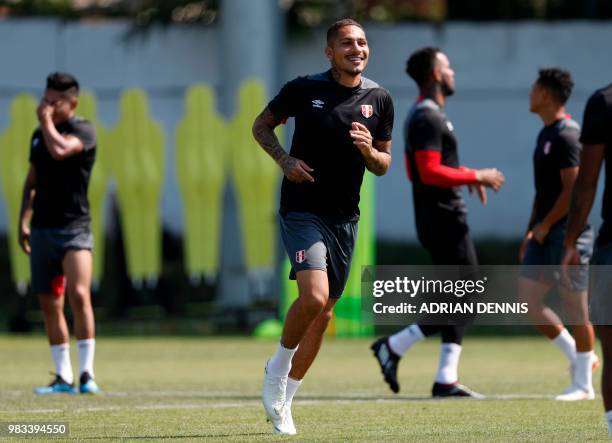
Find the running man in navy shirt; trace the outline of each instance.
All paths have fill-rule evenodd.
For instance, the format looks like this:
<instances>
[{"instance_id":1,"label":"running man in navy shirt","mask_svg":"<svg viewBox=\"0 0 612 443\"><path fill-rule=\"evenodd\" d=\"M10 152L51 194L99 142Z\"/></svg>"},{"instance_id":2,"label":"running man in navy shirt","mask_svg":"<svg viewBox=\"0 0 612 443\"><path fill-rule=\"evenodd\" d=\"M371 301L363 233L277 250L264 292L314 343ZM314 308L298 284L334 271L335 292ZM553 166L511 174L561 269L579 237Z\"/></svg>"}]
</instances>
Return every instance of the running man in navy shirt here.
<instances>
[{"instance_id":1,"label":"running man in navy shirt","mask_svg":"<svg viewBox=\"0 0 612 443\"><path fill-rule=\"evenodd\" d=\"M390 93L362 75L370 52L363 26L347 18L335 23L328 29L325 53L331 64L331 69L322 73L298 78L287 83L257 118L253 127L253 135L265 151L278 163L284 174L281 192L280 219L282 239L292 264L291 278L297 279L299 294L287 313L280 344L266 366L262 398L266 413L276 433L296 434L291 413L292 398L320 348L324 332L331 318L334 305L342 294L348 277L357 232L359 193L365 169L379 176L385 174L391 164L391 139L394 113ZM273 129L290 117L295 118L295 127L290 154L285 151L274 134Z\"/></svg>"}]
</instances>

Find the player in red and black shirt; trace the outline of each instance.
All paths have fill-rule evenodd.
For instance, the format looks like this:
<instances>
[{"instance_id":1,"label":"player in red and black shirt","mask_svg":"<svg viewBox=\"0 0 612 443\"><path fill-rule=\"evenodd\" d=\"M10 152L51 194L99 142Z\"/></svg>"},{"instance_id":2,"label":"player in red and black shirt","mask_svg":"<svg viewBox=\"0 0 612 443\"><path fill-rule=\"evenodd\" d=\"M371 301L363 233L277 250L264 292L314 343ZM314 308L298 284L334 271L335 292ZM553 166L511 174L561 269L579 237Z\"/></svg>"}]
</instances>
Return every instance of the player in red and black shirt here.
<instances>
[{"instance_id":1,"label":"player in red and black shirt","mask_svg":"<svg viewBox=\"0 0 612 443\"><path fill-rule=\"evenodd\" d=\"M297 279L299 294L287 313L280 344L267 364L262 395L264 407L276 433L296 434L291 414L292 399L302 379L316 356L335 304L342 293L347 280L357 232L359 193L365 169L377 175L385 174L391 162L391 139L393 123L393 105L389 92L362 76L370 52L363 27L353 20L344 19L329 27L325 52L331 63L331 69L327 72L298 78L287 83L256 120L253 127L253 135L265 151L278 163L284 174L281 192L280 222L283 241L292 265L291 277ZM295 130L289 155L282 147L274 134L274 128L290 117L295 118Z\"/></svg>"},{"instance_id":2,"label":"player in red and black shirt","mask_svg":"<svg viewBox=\"0 0 612 443\"><path fill-rule=\"evenodd\" d=\"M565 240L565 250L562 265L580 265L580 255L577 245L577 241L584 229L595 197L600 170L605 160L605 186L601 212L603 221L597 237L592 265L593 271L591 275L589 308L591 320L597 326L601 341L603 357L602 383L601 387L609 433L612 438L612 298L610 292L612 285L612 274L610 266L612 262L612 84L598 90L589 98L584 113L582 132L580 140L583 145L581 164L572 195Z\"/></svg>"},{"instance_id":3,"label":"player in red and black shirt","mask_svg":"<svg viewBox=\"0 0 612 443\"><path fill-rule=\"evenodd\" d=\"M585 227L577 242L581 262L584 266L573 273L570 284L565 284L559 277L559 267L563 254L563 245L571 192L579 170L581 146L579 125L566 114L565 103L569 99L573 85L570 73L558 68L540 69L530 94L530 111L538 114L544 124L538 136L533 158L535 188L536 190L530 219L520 253L521 266L518 292L520 301L529 305L528 314L539 331L551 340L565 355L571 369L571 385L555 399L566 401L594 399L592 383L592 366L599 364L593 351L594 341L594 330L588 319L587 299L588 279L588 263L592 255L593 233L589 226ZM567 330L558 316L545 302L545 298L552 287L558 287L569 321L573 326L574 338Z\"/></svg>"},{"instance_id":4,"label":"player in red and black shirt","mask_svg":"<svg viewBox=\"0 0 612 443\"><path fill-rule=\"evenodd\" d=\"M475 250L469 234L465 205L459 189L465 185L476 191L482 202L486 203L486 186L498 192L505 178L497 169L470 169L460 165L453 127L443 111L446 98L454 92L454 74L446 55L436 48L427 47L414 52L407 61L407 72L417 84L420 90L420 96L410 112L405 125L406 166L408 175L412 183L416 225L419 240L431 256L434 265L460 265L474 267L478 264ZM458 382L458 366L464 329L463 325L450 321L445 325L437 325L433 318L425 318L392 336L381 338L371 346L386 381L394 392L398 392L397 367L400 358L413 344L433 334L440 333L442 338L440 362L432 390L433 397L462 396L480 396Z\"/></svg>"}]
</instances>

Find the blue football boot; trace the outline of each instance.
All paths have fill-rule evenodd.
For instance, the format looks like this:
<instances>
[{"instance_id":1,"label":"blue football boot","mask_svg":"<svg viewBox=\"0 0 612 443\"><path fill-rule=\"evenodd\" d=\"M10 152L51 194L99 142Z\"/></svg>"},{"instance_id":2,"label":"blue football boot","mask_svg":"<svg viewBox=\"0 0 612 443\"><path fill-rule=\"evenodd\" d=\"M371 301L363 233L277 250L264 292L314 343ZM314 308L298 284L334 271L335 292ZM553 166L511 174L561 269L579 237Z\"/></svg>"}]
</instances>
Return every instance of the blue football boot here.
<instances>
[{"instance_id":1,"label":"blue football boot","mask_svg":"<svg viewBox=\"0 0 612 443\"><path fill-rule=\"evenodd\" d=\"M89 394L94 395L99 393L100 389L95 381L88 372L83 372L80 377L79 393L84 394Z\"/></svg>"},{"instance_id":2,"label":"blue football boot","mask_svg":"<svg viewBox=\"0 0 612 443\"><path fill-rule=\"evenodd\" d=\"M76 393L74 385L66 382L59 374L55 374L55 379L47 386L40 387L34 388L33 392L38 395L57 394L61 393L72 394Z\"/></svg>"}]
</instances>

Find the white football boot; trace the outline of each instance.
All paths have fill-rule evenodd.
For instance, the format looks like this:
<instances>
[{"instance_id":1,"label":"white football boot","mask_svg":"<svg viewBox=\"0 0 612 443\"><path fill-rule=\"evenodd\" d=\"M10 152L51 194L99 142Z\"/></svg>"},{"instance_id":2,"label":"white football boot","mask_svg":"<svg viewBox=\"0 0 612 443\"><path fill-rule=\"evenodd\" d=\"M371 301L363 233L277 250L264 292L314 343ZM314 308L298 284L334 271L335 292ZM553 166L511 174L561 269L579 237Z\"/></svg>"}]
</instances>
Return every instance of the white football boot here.
<instances>
[{"instance_id":1,"label":"white football boot","mask_svg":"<svg viewBox=\"0 0 612 443\"><path fill-rule=\"evenodd\" d=\"M277 434L288 435L295 435L295 429L291 418L290 423L290 427L286 419L288 410L285 404L286 396L287 376L277 376L271 375L268 371L268 365L266 364L264 379L262 390L262 401L268 420L273 424L273 432Z\"/></svg>"},{"instance_id":2,"label":"white football boot","mask_svg":"<svg viewBox=\"0 0 612 443\"><path fill-rule=\"evenodd\" d=\"M571 381L570 386L564 390L561 394L554 397L555 400L560 401L569 401L592 400L596 397L592 386L587 390L584 389L578 386L575 379L575 365L571 365L570 369ZM595 371L598 367L600 363L598 356L594 353L592 361L592 371Z\"/></svg>"}]
</instances>

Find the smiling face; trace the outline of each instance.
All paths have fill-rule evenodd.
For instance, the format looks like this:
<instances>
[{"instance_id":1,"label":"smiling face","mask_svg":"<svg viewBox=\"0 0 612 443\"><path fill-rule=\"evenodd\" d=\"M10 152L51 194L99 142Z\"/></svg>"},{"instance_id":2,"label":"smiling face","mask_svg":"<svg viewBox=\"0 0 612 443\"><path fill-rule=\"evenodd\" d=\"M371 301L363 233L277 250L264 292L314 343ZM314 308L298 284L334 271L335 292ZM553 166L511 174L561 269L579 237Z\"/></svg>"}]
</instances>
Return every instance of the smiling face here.
<instances>
[{"instance_id":1,"label":"smiling face","mask_svg":"<svg viewBox=\"0 0 612 443\"><path fill-rule=\"evenodd\" d=\"M352 25L347 25L338 30L333 41L329 42L325 52L333 68L343 74L353 77L361 74L365 68L367 64L369 53L369 49L365 33L360 27Z\"/></svg>"}]
</instances>

